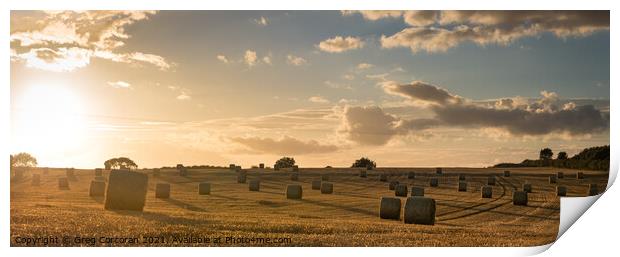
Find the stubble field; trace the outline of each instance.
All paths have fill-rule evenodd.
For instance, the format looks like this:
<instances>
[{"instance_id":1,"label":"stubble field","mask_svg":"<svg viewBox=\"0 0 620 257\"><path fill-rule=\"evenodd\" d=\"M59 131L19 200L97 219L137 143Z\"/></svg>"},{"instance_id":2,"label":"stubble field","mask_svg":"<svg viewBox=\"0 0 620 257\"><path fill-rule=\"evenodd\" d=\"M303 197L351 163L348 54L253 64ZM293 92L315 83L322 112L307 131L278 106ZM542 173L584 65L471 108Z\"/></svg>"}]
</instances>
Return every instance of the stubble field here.
<instances>
[{"instance_id":1,"label":"stubble field","mask_svg":"<svg viewBox=\"0 0 620 257\"><path fill-rule=\"evenodd\" d=\"M247 170L248 180L260 177L260 192L248 191L248 183L237 183L235 172L227 169L189 169L189 176L183 177L175 170L162 170L160 177L154 177L149 170L139 170L150 174L146 205L143 212L103 210L104 197L89 197L90 181L94 179L94 170L75 170L76 177L70 181L70 190L59 190L58 178L66 176L64 169L50 169L46 175L39 168L29 172L41 174L41 185L32 186L29 177L11 182L11 246L24 246L27 238L57 238L50 246L384 246L531 246L552 243L558 234L560 202L555 193L555 185L566 185L569 197L588 195L588 184L597 183L601 192L606 188L607 173L584 171L585 179L575 179L576 170L541 168L508 169L513 173L510 177L502 177L503 169L445 168L442 175L436 175L434 168L379 168L368 172L368 178L360 178L358 169L338 168L300 168L299 181L290 181L289 171ZM435 226L404 224L403 220L391 220L379 219L379 201L382 196L394 197L394 192L388 189L388 182L379 181L380 173L389 173L388 181L398 180L403 185L425 187L425 196L436 200L437 208ZM527 181L532 185L528 206L516 206L512 204L512 192ZM323 194L318 190L311 190L311 180L319 180L324 173L334 185L334 194ZM301 184L303 189L303 200L286 199L284 192L287 184ZM480 188L491 174L497 181L490 199L481 199ZM154 190L157 183L171 183L170 199L156 199ZM211 195L198 195L199 182L211 182ZM466 174L467 192L457 192L458 174ZM566 176L555 184L548 183L548 176L562 170ZM439 177L439 187L428 187L430 177ZM415 180L406 178L409 171L417 172ZM137 237L137 242L126 242ZM109 171L104 171L104 176L108 177Z\"/></svg>"}]
</instances>

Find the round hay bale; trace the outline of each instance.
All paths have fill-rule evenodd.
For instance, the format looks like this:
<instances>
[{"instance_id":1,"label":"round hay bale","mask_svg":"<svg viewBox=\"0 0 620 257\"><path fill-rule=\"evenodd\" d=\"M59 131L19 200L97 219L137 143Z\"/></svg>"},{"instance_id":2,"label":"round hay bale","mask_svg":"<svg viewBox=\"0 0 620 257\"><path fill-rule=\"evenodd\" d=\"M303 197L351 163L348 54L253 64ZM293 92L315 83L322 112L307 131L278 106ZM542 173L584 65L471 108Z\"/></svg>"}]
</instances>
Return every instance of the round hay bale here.
<instances>
[{"instance_id":1,"label":"round hay bale","mask_svg":"<svg viewBox=\"0 0 620 257\"><path fill-rule=\"evenodd\" d=\"M415 179L415 174L416 176L415 172L411 171L412 172L408 172L407 178L410 179Z\"/></svg>"},{"instance_id":2,"label":"round hay bale","mask_svg":"<svg viewBox=\"0 0 620 257\"><path fill-rule=\"evenodd\" d=\"M155 197L158 198L166 199L170 197L170 188L171 188L170 184L166 183L157 183L156 186L155 193Z\"/></svg>"},{"instance_id":3,"label":"round hay bale","mask_svg":"<svg viewBox=\"0 0 620 257\"><path fill-rule=\"evenodd\" d=\"M513 205L520 205L527 206L528 200L528 192L522 191L514 191L513 194Z\"/></svg>"},{"instance_id":4,"label":"round hay bale","mask_svg":"<svg viewBox=\"0 0 620 257\"><path fill-rule=\"evenodd\" d=\"M576 176L577 179L583 179L584 177L584 173L582 172L578 172Z\"/></svg>"},{"instance_id":5,"label":"round hay bale","mask_svg":"<svg viewBox=\"0 0 620 257\"><path fill-rule=\"evenodd\" d=\"M489 176L487 179L487 185L491 185L491 186L496 184L496 180L495 176Z\"/></svg>"},{"instance_id":6,"label":"round hay bale","mask_svg":"<svg viewBox=\"0 0 620 257\"><path fill-rule=\"evenodd\" d=\"M550 175L548 179L549 183L551 184L555 184L557 181L557 175Z\"/></svg>"},{"instance_id":7,"label":"round hay bale","mask_svg":"<svg viewBox=\"0 0 620 257\"><path fill-rule=\"evenodd\" d=\"M75 169L73 168L70 168L66 169L66 176L69 177L74 177L75 175Z\"/></svg>"},{"instance_id":8,"label":"round hay bale","mask_svg":"<svg viewBox=\"0 0 620 257\"><path fill-rule=\"evenodd\" d=\"M359 177L366 178L367 176L367 171L365 170L360 170Z\"/></svg>"},{"instance_id":9,"label":"round hay bale","mask_svg":"<svg viewBox=\"0 0 620 257\"><path fill-rule=\"evenodd\" d=\"M101 168L96 168L94 171L95 176L102 176L102 172L103 172Z\"/></svg>"},{"instance_id":10,"label":"round hay bale","mask_svg":"<svg viewBox=\"0 0 620 257\"><path fill-rule=\"evenodd\" d=\"M436 174L442 174L443 172L442 168L438 168L440 167L436 168Z\"/></svg>"},{"instance_id":11,"label":"round hay bale","mask_svg":"<svg viewBox=\"0 0 620 257\"><path fill-rule=\"evenodd\" d=\"M463 174L459 174L459 181L463 181L466 180L466 176Z\"/></svg>"},{"instance_id":12,"label":"round hay bale","mask_svg":"<svg viewBox=\"0 0 620 257\"><path fill-rule=\"evenodd\" d=\"M320 190L321 188L321 181L319 180L313 180L312 183L312 190Z\"/></svg>"},{"instance_id":13,"label":"round hay bale","mask_svg":"<svg viewBox=\"0 0 620 257\"><path fill-rule=\"evenodd\" d=\"M531 193L532 191L532 185L529 183L524 183L522 186L522 190L528 193Z\"/></svg>"},{"instance_id":14,"label":"round hay bale","mask_svg":"<svg viewBox=\"0 0 620 257\"><path fill-rule=\"evenodd\" d=\"M33 174L32 176L31 185L34 186L39 186L40 184L40 179L41 181L40 176L41 178L40 174Z\"/></svg>"},{"instance_id":15,"label":"round hay bale","mask_svg":"<svg viewBox=\"0 0 620 257\"><path fill-rule=\"evenodd\" d=\"M396 186L400 183L397 181L391 181L389 184L389 190L395 190Z\"/></svg>"},{"instance_id":16,"label":"round hay bale","mask_svg":"<svg viewBox=\"0 0 620 257\"><path fill-rule=\"evenodd\" d=\"M148 176L143 173L128 171L116 170L112 170L109 175L104 208L108 210L112 209L121 210L125 210L142 211L145 204L148 185Z\"/></svg>"},{"instance_id":17,"label":"round hay bale","mask_svg":"<svg viewBox=\"0 0 620 257\"><path fill-rule=\"evenodd\" d=\"M557 172L557 178L559 179L563 179L564 177L564 173L562 172Z\"/></svg>"},{"instance_id":18,"label":"round hay bale","mask_svg":"<svg viewBox=\"0 0 620 257\"><path fill-rule=\"evenodd\" d=\"M293 181L298 181L299 179L299 173L291 173L290 176L290 180Z\"/></svg>"},{"instance_id":19,"label":"round hay bale","mask_svg":"<svg viewBox=\"0 0 620 257\"><path fill-rule=\"evenodd\" d=\"M424 196L424 188L422 187L415 187L415 186L411 188L411 196Z\"/></svg>"},{"instance_id":20,"label":"round hay bale","mask_svg":"<svg viewBox=\"0 0 620 257\"><path fill-rule=\"evenodd\" d=\"M409 197L406 201L404 209L404 223L411 224L434 225L435 222L436 206L435 200L431 198L421 197Z\"/></svg>"},{"instance_id":21,"label":"round hay bale","mask_svg":"<svg viewBox=\"0 0 620 257\"><path fill-rule=\"evenodd\" d=\"M58 180L59 189L66 190L70 189L69 188L69 183L68 178L64 177L60 178Z\"/></svg>"},{"instance_id":22,"label":"round hay bale","mask_svg":"<svg viewBox=\"0 0 620 257\"><path fill-rule=\"evenodd\" d=\"M89 195L91 197L98 197L103 196L105 195L106 183L103 181L92 180L90 184Z\"/></svg>"},{"instance_id":23,"label":"round hay bale","mask_svg":"<svg viewBox=\"0 0 620 257\"><path fill-rule=\"evenodd\" d=\"M389 179L388 178L387 174L383 173L385 174L380 174L380 181L385 182Z\"/></svg>"},{"instance_id":24,"label":"round hay bale","mask_svg":"<svg viewBox=\"0 0 620 257\"><path fill-rule=\"evenodd\" d=\"M458 191L461 192L466 192L467 190L467 182L464 182L462 181L458 183Z\"/></svg>"},{"instance_id":25,"label":"round hay bale","mask_svg":"<svg viewBox=\"0 0 620 257\"><path fill-rule=\"evenodd\" d=\"M258 179L251 179L249 182L249 191L259 191L260 189L260 180Z\"/></svg>"},{"instance_id":26,"label":"round hay bale","mask_svg":"<svg viewBox=\"0 0 620 257\"><path fill-rule=\"evenodd\" d=\"M438 178L430 178L430 186L433 187L438 187Z\"/></svg>"},{"instance_id":27,"label":"round hay bale","mask_svg":"<svg viewBox=\"0 0 620 257\"><path fill-rule=\"evenodd\" d=\"M333 185L332 183L324 182L320 184L322 185L321 186L320 190L322 194L332 194L333 192Z\"/></svg>"},{"instance_id":28,"label":"round hay bale","mask_svg":"<svg viewBox=\"0 0 620 257\"><path fill-rule=\"evenodd\" d=\"M329 181L329 175L325 174L324 173L321 177L321 181Z\"/></svg>"},{"instance_id":29,"label":"round hay bale","mask_svg":"<svg viewBox=\"0 0 620 257\"><path fill-rule=\"evenodd\" d=\"M599 194L598 185L594 183L590 184L589 185L588 192L588 196L594 196Z\"/></svg>"},{"instance_id":30,"label":"round hay bale","mask_svg":"<svg viewBox=\"0 0 620 257\"><path fill-rule=\"evenodd\" d=\"M567 188L564 186L556 186L556 195L559 196L566 196L567 194Z\"/></svg>"},{"instance_id":31,"label":"round hay bale","mask_svg":"<svg viewBox=\"0 0 620 257\"><path fill-rule=\"evenodd\" d=\"M509 170L505 170L503 174L504 177L510 177L511 176L511 172Z\"/></svg>"},{"instance_id":32,"label":"round hay bale","mask_svg":"<svg viewBox=\"0 0 620 257\"><path fill-rule=\"evenodd\" d=\"M287 185L286 191L286 195L287 199L302 199L302 186L300 185Z\"/></svg>"},{"instance_id":33,"label":"round hay bale","mask_svg":"<svg viewBox=\"0 0 620 257\"><path fill-rule=\"evenodd\" d=\"M239 172L237 175L237 183L246 183L247 175L247 173L243 172Z\"/></svg>"},{"instance_id":34,"label":"round hay bale","mask_svg":"<svg viewBox=\"0 0 620 257\"><path fill-rule=\"evenodd\" d=\"M264 163L260 163L259 165L259 169L264 169L265 168L265 164Z\"/></svg>"},{"instance_id":35,"label":"round hay bale","mask_svg":"<svg viewBox=\"0 0 620 257\"><path fill-rule=\"evenodd\" d=\"M392 219L397 220L400 218L401 206L401 202L400 198L388 197L381 197L380 204L380 218L383 219Z\"/></svg>"},{"instance_id":36,"label":"round hay bale","mask_svg":"<svg viewBox=\"0 0 620 257\"><path fill-rule=\"evenodd\" d=\"M484 198L492 198L492 193L493 191L491 186L482 186L481 191L481 197Z\"/></svg>"},{"instance_id":37,"label":"round hay bale","mask_svg":"<svg viewBox=\"0 0 620 257\"><path fill-rule=\"evenodd\" d=\"M401 184L397 184L395 188L395 196L406 197L407 197L408 191L407 185Z\"/></svg>"},{"instance_id":38,"label":"round hay bale","mask_svg":"<svg viewBox=\"0 0 620 257\"><path fill-rule=\"evenodd\" d=\"M187 176L188 176L188 169L185 167L180 167L182 168L178 169L179 173L179 175L184 177Z\"/></svg>"},{"instance_id":39,"label":"round hay bale","mask_svg":"<svg viewBox=\"0 0 620 257\"><path fill-rule=\"evenodd\" d=\"M211 184L206 182L201 182L203 183L199 183L198 192L199 190L199 195L209 195L211 190Z\"/></svg>"}]
</instances>

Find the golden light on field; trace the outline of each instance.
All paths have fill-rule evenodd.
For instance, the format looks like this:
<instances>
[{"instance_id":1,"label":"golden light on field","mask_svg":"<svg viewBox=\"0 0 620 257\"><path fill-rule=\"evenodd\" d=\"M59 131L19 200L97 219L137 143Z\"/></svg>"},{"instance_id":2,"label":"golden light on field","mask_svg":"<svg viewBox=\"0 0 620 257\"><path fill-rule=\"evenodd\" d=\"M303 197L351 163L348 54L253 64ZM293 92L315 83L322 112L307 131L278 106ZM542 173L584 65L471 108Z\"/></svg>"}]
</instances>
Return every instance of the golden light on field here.
<instances>
[{"instance_id":1,"label":"golden light on field","mask_svg":"<svg viewBox=\"0 0 620 257\"><path fill-rule=\"evenodd\" d=\"M85 135L86 127L86 120L80 115L84 108L84 102L75 92L70 90L62 85L46 84L37 84L31 86L18 97L18 105L15 111L20 114L15 121L20 129L19 134L23 135L20 141L21 148L29 149L33 152L43 154L56 153L80 147Z\"/></svg>"}]
</instances>

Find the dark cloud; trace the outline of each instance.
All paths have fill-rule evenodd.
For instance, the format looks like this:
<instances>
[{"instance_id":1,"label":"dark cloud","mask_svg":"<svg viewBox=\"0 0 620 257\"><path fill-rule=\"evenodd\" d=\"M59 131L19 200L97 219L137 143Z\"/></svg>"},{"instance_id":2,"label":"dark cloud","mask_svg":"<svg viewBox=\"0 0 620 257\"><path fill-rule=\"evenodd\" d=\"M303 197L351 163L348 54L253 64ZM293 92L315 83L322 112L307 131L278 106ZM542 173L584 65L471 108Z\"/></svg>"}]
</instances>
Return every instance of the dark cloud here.
<instances>
[{"instance_id":1,"label":"dark cloud","mask_svg":"<svg viewBox=\"0 0 620 257\"><path fill-rule=\"evenodd\" d=\"M387 93L404 97L413 100L428 102L438 104L446 104L457 103L461 101L460 97L450 94L447 90L440 88L436 86L419 81L415 81L409 84L400 84L393 82L387 82L382 84L383 88Z\"/></svg>"},{"instance_id":2,"label":"dark cloud","mask_svg":"<svg viewBox=\"0 0 620 257\"><path fill-rule=\"evenodd\" d=\"M386 113L380 108L375 106L361 107L356 107L346 106L344 111L341 131L345 133L348 139L355 142L366 145L382 145L388 142L392 137L398 133L396 126L398 125L399 119L392 115Z\"/></svg>"},{"instance_id":3,"label":"dark cloud","mask_svg":"<svg viewBox=\"0 0 620 257\"><path fill-rule=\"evenodd\" d=\"M394 136L416 133L435 127L457 127L477 129L482 128L496 128L503 129L512 135L521 136L538 136L554 134L583 135L602 132L609 129L609 113L596 108L590 101L579 100L571 101L561 100L557 94L553 92L542 91L539 99L511 98L504 98L497 100L475 101L461 97L432 84L419 81L415 81L409 84L400 84L390 81L382 84L384 89L387 93L400 96L414 102L431 103L427 106L434 116L429 118L406 119L387 113L378 106L354 107L346 106L343 116L342 130L349 140L366 145L383 145L390 141ZM579 105L575 102L585 104Z\"/></svg>"}]
</instances>

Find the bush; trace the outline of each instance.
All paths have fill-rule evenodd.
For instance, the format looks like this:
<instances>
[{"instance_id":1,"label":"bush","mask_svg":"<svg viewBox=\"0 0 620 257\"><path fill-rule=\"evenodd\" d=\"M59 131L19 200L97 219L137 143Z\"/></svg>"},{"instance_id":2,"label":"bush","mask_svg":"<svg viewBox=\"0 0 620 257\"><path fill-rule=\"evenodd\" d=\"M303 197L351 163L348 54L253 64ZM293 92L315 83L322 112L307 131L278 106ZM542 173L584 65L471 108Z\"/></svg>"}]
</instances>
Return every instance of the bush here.
<instances>
[{"instance_id":1,"label":"bush","mask_svg":"<svg viewBox=\"0 0 620 257\"><path fill-rule=\"evenodd\" d=\"M376 168L376 163L368 158L366 157L362 157L354 162L351 167L354 168L365 168L369 167Z\"/></svg>"},{"instance_id":2,"label":"bush","mask_svg":"<svg viewBox=\"0 0 620 257\"><path fill-rule=\"evenodd\" d=\"M274 165L274 169L291 168L295 165L295 161L294 158L290 157L283 157L276 161L276 162Z\"/></svg>"}]
</instances>

